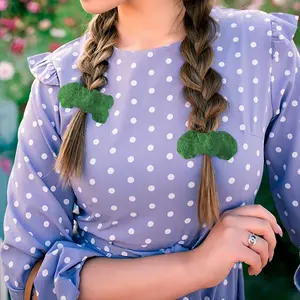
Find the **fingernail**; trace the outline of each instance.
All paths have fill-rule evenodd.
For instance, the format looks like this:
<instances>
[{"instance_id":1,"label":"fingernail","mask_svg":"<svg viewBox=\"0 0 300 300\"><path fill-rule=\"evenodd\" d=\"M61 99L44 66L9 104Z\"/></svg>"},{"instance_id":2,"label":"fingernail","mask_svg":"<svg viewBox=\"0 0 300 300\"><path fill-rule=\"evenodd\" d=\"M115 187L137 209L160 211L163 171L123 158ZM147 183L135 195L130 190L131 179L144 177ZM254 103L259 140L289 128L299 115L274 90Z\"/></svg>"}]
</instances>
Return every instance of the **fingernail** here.
<instances>
[{"instance_id":1,"label":"fingernail","mask_svg":"<svg viewBox=\"0 0 300 300\"><path fill-rule=\"evenodd\" d=\"M282 238L283 236L283 232L280 226L277 224L278 232L278 233Z\"/></svg>"},{"instance_id":2,"label":"fingernail","mask_svg":"<svg viewBox=\"0 0 300 300\"><path fill-rule=\"evenodd\" d=\"M271 262L274 256L274 252L273 250L269 258L269 262Z\"/></svg>"}]
</instances>

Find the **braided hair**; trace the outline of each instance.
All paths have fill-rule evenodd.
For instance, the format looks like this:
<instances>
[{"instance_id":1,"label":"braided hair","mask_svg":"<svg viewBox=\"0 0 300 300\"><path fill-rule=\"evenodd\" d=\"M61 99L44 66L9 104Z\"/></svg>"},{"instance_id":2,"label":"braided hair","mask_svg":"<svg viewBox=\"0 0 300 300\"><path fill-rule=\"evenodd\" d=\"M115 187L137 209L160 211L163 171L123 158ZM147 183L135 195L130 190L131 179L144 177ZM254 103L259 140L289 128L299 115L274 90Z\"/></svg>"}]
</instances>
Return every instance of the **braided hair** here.
<instances>
[{"instance_id":1,"label":"braided hair","mask_svg":"<svg viewBox=\"0 0 300 300\"><path fill-rule=\"evenodd\" d=\"M210 15L213 5L212 0L182 0L185 8L183 20L186 36L181 45L181 53L185 61L182 66L180 75L186 100L190 102L192 108L189 117L188 128L205 133L218 128L220 114L228 108L228 102L218 93L222 85L222 77L218 72L211 68L214 56L212 45L217 33L217 23ZM107 12L95 16L91 21L88 28L90 36L85 45L85 50L78 62L78 67L82 74L81 81L90 90L102 87L107 83L107 79L104 75L109 66L108 61L113 53L113 48L117 41L118 35L116 24L118 20L118 12L115 8ZM86 113L79 108L74 115L64 134L62 144L54 167L60 171L60 179L66 183L70 182L71 176L80 177L83 169L84 137L86 121ZM198 215L200 224L205 223L211 226L219 217L219 204L217 195L215 175L211 157L203 154L201 177L198 195Z\"/></svg>"}]
</instances>

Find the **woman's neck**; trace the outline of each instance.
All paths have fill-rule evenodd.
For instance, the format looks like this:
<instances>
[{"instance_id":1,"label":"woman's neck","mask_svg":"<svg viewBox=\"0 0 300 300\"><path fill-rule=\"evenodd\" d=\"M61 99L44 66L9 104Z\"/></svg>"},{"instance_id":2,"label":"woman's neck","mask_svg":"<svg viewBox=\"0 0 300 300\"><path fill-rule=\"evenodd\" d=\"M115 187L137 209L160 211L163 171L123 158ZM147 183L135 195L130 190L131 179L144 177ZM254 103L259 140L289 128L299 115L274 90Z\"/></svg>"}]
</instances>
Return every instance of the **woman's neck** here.
<instances>
[{"instance_id":1,"label":"woman's neck","mask_svg":"<svg viewBox=\"0 0 300 300\"><path fill-rule=\"evenodd\" d=\"M141 50L170 44L179 40L183 39L185 35L182 21L184 10L183 1L165 0L128 0L127 2L118 6L119 21L117 26L119 34L119 38L117 47L126 50Z\"/></svg>"}]
</instances>

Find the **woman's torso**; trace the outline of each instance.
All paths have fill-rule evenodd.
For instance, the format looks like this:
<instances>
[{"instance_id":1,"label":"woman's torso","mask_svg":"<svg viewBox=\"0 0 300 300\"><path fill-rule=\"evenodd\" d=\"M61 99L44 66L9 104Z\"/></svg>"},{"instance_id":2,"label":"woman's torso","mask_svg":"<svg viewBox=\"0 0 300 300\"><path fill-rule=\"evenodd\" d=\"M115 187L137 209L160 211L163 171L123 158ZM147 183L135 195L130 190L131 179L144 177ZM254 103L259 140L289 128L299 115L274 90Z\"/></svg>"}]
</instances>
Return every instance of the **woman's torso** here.
<instances>
[{"instance_id":1,"label":"woman's torso","mask_svg":"<svg viewBox=\"0 0 300 300\"><path fill-rule=\"evenodd\" d=\"M183 63L180 51L180 41L165 47L134 52L115 49L113 56L109 59L108 83L102 91L114 97L114 104L110 112L110 116L105 124L96 123L88 114L85 141L85 154L83 175L79 182L71 182L81 211L76 217L81 235L97 247L97 240L105 241L122 249L142 250L146 251L170 247L177 243L189 248L209 232L205 226L199 229L197 213L198 190L202 158L183 159L177 151L177 140L187 129L187 121L192 107L183 97L180 79L180 69ZM262 178L264 158L264 134L272 115L269 90L270 75L269 71L271 55L268 47L270 37L260 30L258 22L265 22L263 18L245 12L233 13L225 9L216 9L211 13L220 23L220 33L213 45L215 56L212 67L223 76L223 85L220 92L230 102L230 108L221 115L220 130L230 133L238 142L238 153L229 161L213 158L219 202L221 211L253 202ZM73 65L83 43L77 41L64 49L69 55L65 55L64 64L59 67L62 79L69 82L77 80L80 75ZM63 132L76 109L65 109L60 106L61 118L61 132Z\"/></svg>"}]
</instances>

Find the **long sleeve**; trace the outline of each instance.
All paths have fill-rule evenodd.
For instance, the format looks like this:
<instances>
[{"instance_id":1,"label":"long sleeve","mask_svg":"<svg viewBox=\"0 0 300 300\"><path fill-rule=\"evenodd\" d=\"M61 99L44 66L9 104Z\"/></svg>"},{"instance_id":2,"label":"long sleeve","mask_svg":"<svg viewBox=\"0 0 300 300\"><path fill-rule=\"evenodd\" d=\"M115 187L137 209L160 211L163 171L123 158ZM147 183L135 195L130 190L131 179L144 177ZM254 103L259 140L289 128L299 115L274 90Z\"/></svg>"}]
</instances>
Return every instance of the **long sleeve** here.
<instances>
[{"instance_id":1,"label":"long sleeve","mask_svg":"<svg viewBox=\"0 0 300 300\"><path fill-rule=\"evenodd\" d=\"M1 257L4 273L4 280L9 290L12 300L23 300L26 281L33 266L41 257L45 257L34 283L40 299L48 299L73 300L79 297L79 274L85 260L89 257L100 256L99 252L93 251L81 245L75 243L72 238L73 228L73 206L76 198L71 186L63 189L58 176L53 167L61 142L59 133L60 125L59 105L57 101L57 95L59 88L58 78L51 62L50 55L40 55L35 58L40 61L30 60L32 71L36 78L32 85L30 96L24 115L18 131L18 142L14 164L9 179L7 197L7 206L4 221L5 238L1 250Z\"/></svg>"},{"instance_id":2,"label":"long sleeve","mask_svg":"<svg viewBox=\"0 0 300 300\"><path fill-rule=\"evenodd\" d=\"M273 117L269 126L267 133L265 145L265 158L270 179L270 183L276 207L285 228L295 246L300 248L300 76L299 72L300 66L300 60L299 53L293 40L293 36L296 30L297 19L293 16L284 14L271 14L273 31L272 52L271 85L271 97L273 109ZM300 292L300 267L295 274L294 281L297 288Z\"/></svg>"}]
</instances>

